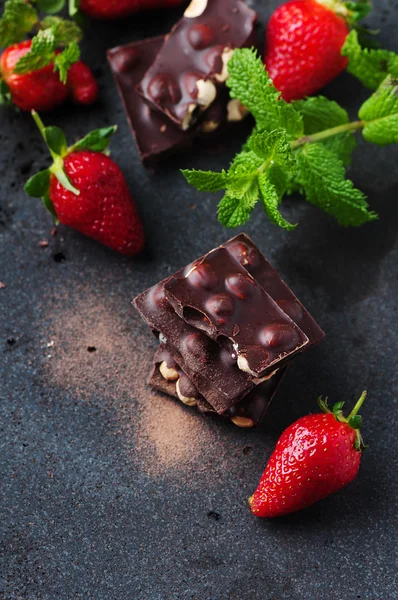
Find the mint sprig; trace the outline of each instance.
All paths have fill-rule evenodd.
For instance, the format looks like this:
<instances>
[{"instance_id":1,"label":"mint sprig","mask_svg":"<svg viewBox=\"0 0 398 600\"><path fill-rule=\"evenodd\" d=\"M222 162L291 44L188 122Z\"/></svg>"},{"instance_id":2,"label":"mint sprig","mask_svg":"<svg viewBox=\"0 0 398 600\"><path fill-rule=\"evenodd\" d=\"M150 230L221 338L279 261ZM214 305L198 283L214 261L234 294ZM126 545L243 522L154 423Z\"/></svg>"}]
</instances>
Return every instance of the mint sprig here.
<instances>
[{"instance_id":1,"label":"mint sprig","mask_svg":"<svg viewBox=\"0 0 398 600\"><path fill-rule=\"evenodd\" d=\"M54 70L59 71L60 79L65 84L67 80L67 73L71 65L79 60L80 56L80 51L77 43L81 38L81 29L73 22L64 20L57 17L47 17L42 24L43 28L38 33L32 40L30 51L20 58L14 69L15 74L23 74L40 69L54 62ZM64 47L63 52L56 52L59 47Z\"/></svg>"},{"instance_id":2,"label":"mint sprig","mask_svg":"<svg viewBox=\"0 0 398 600\"><path fill-rule=\"evenodd\" d=\"M240 49L235 51L228 66L229 76L227 83L232 97L236 98L251 111L256 121L255 128L242 150L234 159L228 170L220 172L187 170L182 171L188 182L201 191L226 190L218 208L219 222L228 227L235 227L246 223L259 199L269 219L282 228L290 230L296 227L284 218L279 210L284 194L298 191L305 195L308 202L322 209L335 218L342 226L358 226L378 218L375 212L369 210L365 195L346 177L345 168L350 162L352 152L356 146L355 131L362 131L365 140L381 145L398 142L398 81L388 76L373 95L361 107L358 120L350 122L346 111L336 103L320 96L288 104L282 99L265 70L262 61L254 49Z\"/></svg>"}]
</instances>

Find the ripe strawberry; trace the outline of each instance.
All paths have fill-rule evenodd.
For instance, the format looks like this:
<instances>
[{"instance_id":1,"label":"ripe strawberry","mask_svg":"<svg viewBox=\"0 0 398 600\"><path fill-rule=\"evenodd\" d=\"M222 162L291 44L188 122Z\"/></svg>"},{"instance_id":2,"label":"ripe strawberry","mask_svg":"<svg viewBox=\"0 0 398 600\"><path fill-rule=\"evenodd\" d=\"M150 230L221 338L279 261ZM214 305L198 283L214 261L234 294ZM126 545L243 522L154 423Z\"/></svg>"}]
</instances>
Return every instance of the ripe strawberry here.
<instances>
[{"instance_id":1,"label":"ripe strawberry","mask_svg":"<svg viewBox=\"0 0 398 600\"><path fill-rule=\"evenodd\" d=\"M76 63L72 64L68 71L67 80L67 85L71 99L79 104L86 105L92 104L97 99L98 93L98 84L93 74L90 69L86 64L79 60Z\"/></svg>"},{"instance_id":2,"label":"ripe strawberry","mask_svg":"<svg viewBox=\"0 0 398 600\"><path fill-rule=\"evenodd\" d=\"M278 8L272 15L267 26L264 59L265 66L275 86L279 90L286 101L301 99L316 92L336 77L347 66L347 59L341 55L341 49L349 32L349 25L355 20L365 15L369 8L364 2L355 13L349 8L338 0L331 3L321 0L291 0Z\"/></svg>"},{"instance_id":3,"label":"ripe strawberry","mask_svg":"<svg viewBox=\"0 0 398 600\"><path fill-rule=\"evenodd\" d=\"M79 7L84 13L93 18L100 19L109 20L121 18L137 12L151 9L173 7L181 4L185 0L80 0Z\"/></svg>"},{"instance_id":4,"label":"ripe strawberry","mask_svg":"<svg viewBox=\"0 0 398 600\"><path fill-rule=\"evenodd\" d=\"M343 401L335 404L331 413L325 400L319 399L319 404L326 414L320 413L303 417L288 427L280 437L254 494L249 500L251 511L254 515L261 517L277 517L302 509L335 492L352 481L358 474L363 444L359 429L361 425L361 418L357 413L365 399L366 395L364 391L348 418L344 418L342 411Z\"/></svg>"},{"instance_id":5,"label":"ripe strawberry","mask_svg":"<svg viewBox=\"0 0 398 600\"><path fill-rule=\"evenodd\" d=\"M56 127L45 127L36 112L32 111L33 116L48 146L54 162L50 168L35 175L25 184L25 189L28 194L35 197L41 197L46 208L62 223L69 226L118 252L128 256L133 256L142 250L144 243L144 235L143 228L123 174L115 162L104 153L109 143L109 139L117 127L109 127L93 131L84 138L68 148L63 131Z\"/></svg>"},{"instance_id":6,"label":"ripe strawberry","mask_svg":"<svg viewBox=\"0 0 398 600\"><path fill-rule=\"evenodd\" d=\"M0 73L2 78L8 86L13 103L22 110L29 111L33 109L44 111L53 109L58 105L64 102L68 95L68 91L66 87L60 80L59 73L54 72L54 65L51 63L45 66L40 69L23 74L18 74L14 73L14 69L19 59L29 52L32 44L31 40L27 40L8 47L2 54L0 58Z\"/></svg>"}]
</instances>

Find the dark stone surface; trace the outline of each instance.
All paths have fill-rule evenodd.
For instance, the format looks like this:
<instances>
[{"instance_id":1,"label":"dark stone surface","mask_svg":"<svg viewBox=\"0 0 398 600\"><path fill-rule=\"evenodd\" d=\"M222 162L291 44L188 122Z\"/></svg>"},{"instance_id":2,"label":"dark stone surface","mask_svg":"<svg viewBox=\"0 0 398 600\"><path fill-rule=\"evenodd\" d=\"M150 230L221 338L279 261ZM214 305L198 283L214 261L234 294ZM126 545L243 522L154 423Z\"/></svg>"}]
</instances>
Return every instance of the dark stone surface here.
<instances>
[{"instance_id":1,"label":"dark stone surface","mask_svg":"<svg viewBox=\"0 0 398 600\"><path fill-rule=\"evenodd\" d=\"M62 227L55 238L50 237L51 221L38 202L25 196L21 186L29 175L47 164L48 157L31 117L1 107L0 280L8 286L0 291L0 475L1 547L0 599L64 600L397 600L397 479L396 392L397 354L396 297L397 253L394 247L398 207L397 148L359 147L349 174L368 195L372 208L380 212L380 221L356 230L339 228L331 219L294 197L285 203L288 219L301 221L296 232L286 233L269 224L259 208L246 229L324 328L326 340L293 363L263 428L248 432L204 417L144 388L155 344L129 303L134 295L231 236L217 223L214 197L189 189L178 173L177 166L225 167L245 137L240 128L223 151L176 158L155 176L141 167L105 59L105 49L128 40L165 32L178 17L179 9L169 13L139 16L113 24L91 25L83 52L101 80L101 102L90 110L68 106L46 117L46 122L63 126L71 140L102 124L117 123L120 128L112 144L113 155L125 173L142 214L149 239L145 255L131 262ZM363 412L365 441L369 444L358 479L343 491L304 512L272 522L253 518L245 501L252 492L281 430L299 416L315 409L319 393L351 404L365 386L370 394ZM382 44L397 50L397 4L378 1L369 24L381 28ZM327 95L340 100L354 112L367 92L345 74L328 88ZM261 8L262 22L269 16L272 5ZM46 238L49 247L38 246Z\"/></svg>"}]
</instances>

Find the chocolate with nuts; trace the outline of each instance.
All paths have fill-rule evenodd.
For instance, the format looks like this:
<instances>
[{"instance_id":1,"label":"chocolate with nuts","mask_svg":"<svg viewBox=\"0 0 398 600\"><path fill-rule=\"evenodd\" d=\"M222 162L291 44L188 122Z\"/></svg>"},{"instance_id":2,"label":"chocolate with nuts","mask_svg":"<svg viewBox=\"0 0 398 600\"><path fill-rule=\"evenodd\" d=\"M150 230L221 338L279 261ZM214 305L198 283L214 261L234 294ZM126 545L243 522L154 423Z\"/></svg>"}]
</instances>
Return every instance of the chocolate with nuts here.
<instances>
[{"instance_id":1,"label":"chocolate with nuts","mask_svg":"<svg viewBox=\"0 0 398 600\"><path fill-rule=\"evenodd\" d=\"M135 141L142 160L145 166L151 166L167 156L183 149L190 148L197 139L213 139L212 135L219 127L227 122L240 121L245 115L245 111L241 108L241 112L230 103L237 102L229 99L228 91L224 90L204 115L201 121L192 130L184 132L164 115L156 110L151 110L143 98L137 93L135 88L155 58L164 40L164 36L134 42L108 50L107 56L126 114Z\"/></svg>"},{"instance_id":2,"label":"chocolate with nuts","mask_svg":"<svg viewBox=\"0 0 398 600\"><path fill-rule=\"evenodd\" d=\"M255 377L262 377L284 363L308 344L308 339L304 332L284 312L239 262L225 248L219 247L169 278L164 287L166 296L179 316L189 324L204 332L212 339L227 349L232 357L236 358L239 368Z\"/></svg>"},{"instance_id":3,"label":"chocolate with nuts","mask_svg":"<svg viewBox=\"0 0 398 600\"><path fill-rule=\"evenodd\" d=\"M154 388L178 399L190 406L196 405L201 412L208 414L216 412L201 395L183 370L183 365L177 365L169 351L169 347L161 344L155 354L153 367L148 378L148 384ZM282 369L271 379L259 385L237 404L224 412L221 416L231 419L238 427L250 427L260 423L263 419L286 370ZM178 374L177 379L174 378L174 369ZM171 374L166 373L168 368Z\"/></svg>"},{"instance_id":4,"label":"chocolate with nuts","mask_svg":"<svg viewBox=\"0 0 398 600\"><path fill-rule=\"evenodd\" d=\"M164 43L151 67L147 71L137 89L151 106L160 111L183 130L189 129L197 120L200 114L214 102L228 75L227 64L234 48L240 48L250 43L253 31L256 13L245 5L242 0L192 0L181 19L166 37Z\"/></svg>"}]
</instances>

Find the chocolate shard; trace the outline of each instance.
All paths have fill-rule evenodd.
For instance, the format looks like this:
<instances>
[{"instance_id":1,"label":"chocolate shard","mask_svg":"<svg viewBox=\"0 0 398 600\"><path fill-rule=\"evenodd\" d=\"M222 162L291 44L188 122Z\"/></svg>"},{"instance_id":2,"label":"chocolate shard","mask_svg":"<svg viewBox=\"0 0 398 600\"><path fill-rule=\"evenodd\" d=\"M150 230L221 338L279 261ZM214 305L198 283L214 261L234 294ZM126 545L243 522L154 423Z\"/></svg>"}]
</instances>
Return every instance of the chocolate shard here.
<instances>
[{"instance_id":1,"label":"chocolate shard","mask_svg":"<svg viewBox=\"0 0 398 600\"><path fill-rule=\"evenodd\" d=\"M204 115L201 121L192 130L184 132L158 111L152 111L145 101L135 90L136 86L155 58L164 40L164 36L134 42L108 50L107 57L126 115L132 134L144 165L153 166L161 160L179 151L190 148L198 140L209 142L222 130L228 121L229 94L227 90L223 91Z\"/></svg>"},{"instance_id":2,"label":"chocolate shard","mask_svg":"<svg viewBox=\"0 0 398 600\"><path fill-rule=\"evenodd\" d=\"M170 277L164 285L165 295L179 316L196 329L203 331L212 339L227 349L230 355L236 359L239 368L257 378L262 377L284 364L307 345L309 340L305 334L237 260L225 248L219 247Z\"/></svg>"},{"instance_id":3,"label":"chocolate shard","mask_svg":"<svg viewBox=\"0 0 398 600\"><path fill-rule=\"evenodd\" d=\"M273 299L284 312L296 323L309 339L309 346L318 343L325 335L323 331L288 286L269 262L259 250L247 234L241 233L224 244L224 246L241 264L253 277Z\"/></svg>"},{"instance_id":4,"label":"chocolate shard","mask_svg":"<svg viewBox=\"0 0 398 600\"><path fill-rule=\"evenodd\" d=\"M256 14L241 0L192 0L181 19L166 37L158 55L145 74L137 90L151 106L161 112L183 130L189 129L197 120L200 114L210 106L218 96L219 89L224 87L227 76L227 62L231 56L233 49L242 47L251 43Z\"/></svg>"}]
</instances>

